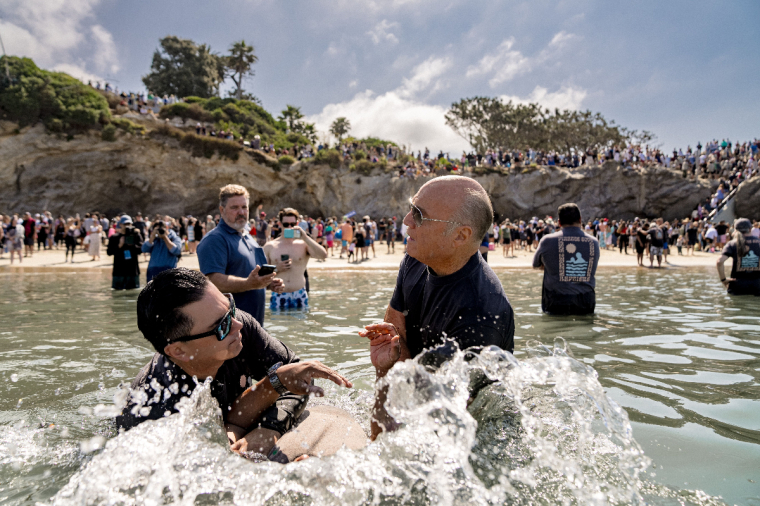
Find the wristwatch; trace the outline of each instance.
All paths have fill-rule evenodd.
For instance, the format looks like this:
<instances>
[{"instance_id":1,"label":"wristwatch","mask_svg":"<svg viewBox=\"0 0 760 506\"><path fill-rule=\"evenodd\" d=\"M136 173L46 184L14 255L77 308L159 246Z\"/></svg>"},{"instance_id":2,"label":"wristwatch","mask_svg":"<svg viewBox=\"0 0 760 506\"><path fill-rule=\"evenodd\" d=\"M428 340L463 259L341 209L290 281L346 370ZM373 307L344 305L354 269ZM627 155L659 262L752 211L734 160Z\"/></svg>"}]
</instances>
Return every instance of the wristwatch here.
<instances>
[{"instance_id":1,"label":"wristwatch","mask_svg":"<svg viewBox=\"0 0 760 506\"><path fill-rule=\"evenodd\" d=\"M289 392L280 381L276 373L277 369L279 369L283 364L282 362L278 362L271 367L267 372L267 375L273 388L277 391L278 394L283 395L289 393Z\"/></svg>"}]
</instances>

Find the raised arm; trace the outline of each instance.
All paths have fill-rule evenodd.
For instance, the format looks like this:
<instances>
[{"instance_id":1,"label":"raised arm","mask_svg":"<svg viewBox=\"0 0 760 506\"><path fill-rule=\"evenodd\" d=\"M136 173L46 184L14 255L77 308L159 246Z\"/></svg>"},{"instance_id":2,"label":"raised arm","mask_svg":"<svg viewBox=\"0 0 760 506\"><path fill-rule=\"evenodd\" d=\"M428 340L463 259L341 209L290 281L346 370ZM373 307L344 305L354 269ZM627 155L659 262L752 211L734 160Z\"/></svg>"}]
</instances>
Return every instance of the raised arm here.
<instances>
[{"instance_id":1,"label":"raised arm","mask_svg":"<svg viewBox=\"0 0 760 506\"><path fill-rule=\"evenodd\" d=\"M301 231L301 239L303 239L306 245L309 256L316 259L321 260L325 259L327 256L327 252L324 247L320 245L305 231L299 227L295 227Z\"/></svg>"},{"instance_id":2,"label":"raised arm","mask_svg":"<svg viewBox=\"0 0 760 506\"><path fill-rule=\"evenodd\" d=\"M403 313L394 309L389 305L385 313L384 323L365 326L365 331L358 332L360 336L370 338L371 360L376 369L376 381L384 377L396 362L408 360L411 356L406 343L406 334L405 317ZM383 430L392 431L398 429L398 424L387 412L384 405L387 397L387 388L376 389L375 401L371 423L371 432L373 441Z\"/></svg>"}]
</instances>

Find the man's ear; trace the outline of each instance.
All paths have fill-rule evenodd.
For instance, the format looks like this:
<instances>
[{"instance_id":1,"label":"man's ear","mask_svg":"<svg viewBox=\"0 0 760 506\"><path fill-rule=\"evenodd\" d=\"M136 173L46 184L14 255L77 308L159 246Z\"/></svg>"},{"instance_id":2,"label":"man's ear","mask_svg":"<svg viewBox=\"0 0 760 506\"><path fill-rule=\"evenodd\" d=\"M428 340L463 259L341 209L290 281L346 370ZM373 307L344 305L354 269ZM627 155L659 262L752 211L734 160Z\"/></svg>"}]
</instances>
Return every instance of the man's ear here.
<instances>
[{"instance_id":1,"label":"man's ear","mask_svg":"<svg viewBox=\"0 0 760 506\"><path fill-rule=\"evenodd\" d=\"M190 362L190 355L186 351L184 346L182 342L174 342L165 346L164 351L165 355L177 361L182 362Z\"/></svg>"},{"instance_id":2,"label":"man's ear","mask_svg":"<svg viewBox=\"0 0 760 506\"><path fill-rule=\"evenodd\" d=\"M472 227L466 225L459 227L456 234L454 238L455 245L458 247L469 243L472 237L473 232Z\"/></svg>"}]
</instances>

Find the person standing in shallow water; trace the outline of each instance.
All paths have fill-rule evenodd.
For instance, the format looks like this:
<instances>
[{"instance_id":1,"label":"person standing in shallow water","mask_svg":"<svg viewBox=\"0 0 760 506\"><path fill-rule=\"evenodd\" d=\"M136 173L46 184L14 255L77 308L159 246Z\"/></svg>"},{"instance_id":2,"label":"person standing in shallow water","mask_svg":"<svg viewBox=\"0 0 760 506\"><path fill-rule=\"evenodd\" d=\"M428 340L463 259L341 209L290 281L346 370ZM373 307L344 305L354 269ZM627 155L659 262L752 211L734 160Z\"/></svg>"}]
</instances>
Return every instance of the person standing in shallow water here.
<instances>
[{"instance_id":1,"label":"person standing in shallow water","mask_svg":"<svg viewBox=\"0 0 760 506\"><path fill-rule=\"evenodd\" d=\"M569 203L559 207L558 213L561 230L543 237L534 255L533 267L544 270L542 293L542 310L548 314L565 315L571 314L575 315L592 314L595 309L595 274L598 264L600 253L599 240L583 232L581 214L577 204Z\"/></svg>"},{"instance_id":2,"label":"person standing in shallow water","mask_svg":"<svg viewBox=\"0 0 760 506\"><path fill-rule=\"evenodd\" d=\"M730 295L751 295L760 296L760 239L752 235L752 224L747 218L736 219L734 226L734 238L723 248L721 256L717 261L717 268L720 279ZM732 267L730 279L725 276L724 263L728 258L732 258Z\"/></svg>"},{"instance_id":3,"label":"person standing in shallow water","mask_svg":"<svg viewBox=\"0 0 760 506\"><path fill-rule=\"evenodd\" d=\"M425 348L432 348L453 339L461 349L473 347L494 345L511 353L514 347L514 313L499 280L477 250L492 224L493 210L487 193L475 180L458 176L437 177L423 185L410 202L410 210L404 219L408 234L408 248L399 270L396 287L382 323L369 325L358 334L370 340L371 360L380 381L397 362L410 359L421 354ZM380 389L376 393L372 424L373 439L384 430L393 430L398 426L385 410L386 390Z\"/></svg>"}]
</instances>

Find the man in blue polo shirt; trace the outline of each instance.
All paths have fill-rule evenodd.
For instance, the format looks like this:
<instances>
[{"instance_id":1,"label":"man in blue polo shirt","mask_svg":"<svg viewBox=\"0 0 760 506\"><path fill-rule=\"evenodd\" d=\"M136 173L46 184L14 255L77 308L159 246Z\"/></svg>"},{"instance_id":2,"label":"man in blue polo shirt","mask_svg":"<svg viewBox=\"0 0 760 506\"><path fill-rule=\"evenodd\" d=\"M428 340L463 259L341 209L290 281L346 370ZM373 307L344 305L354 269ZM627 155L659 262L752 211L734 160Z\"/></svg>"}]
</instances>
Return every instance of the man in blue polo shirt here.
<instances>
[{"instance_id":1,"label":"man in blue polo shirt","mask_svg":"<svg viewBox=\"0 0 760 506\"><path fill-rule=\"evenodd\" d=\"M221 219L217 227L203 237L197 249L200 270L222 293L232 293L237 307L249 313L263 326L264 322L265 290L281 291L283 287L282 279L275 278L276 273L263 276L258 275L261 265L266 264L266 256L254 237L249 234L246 228L249 217L249 193L244 187L237 185L227 185L220 190L220 208Z\"/></svg>"}]
</instances>

